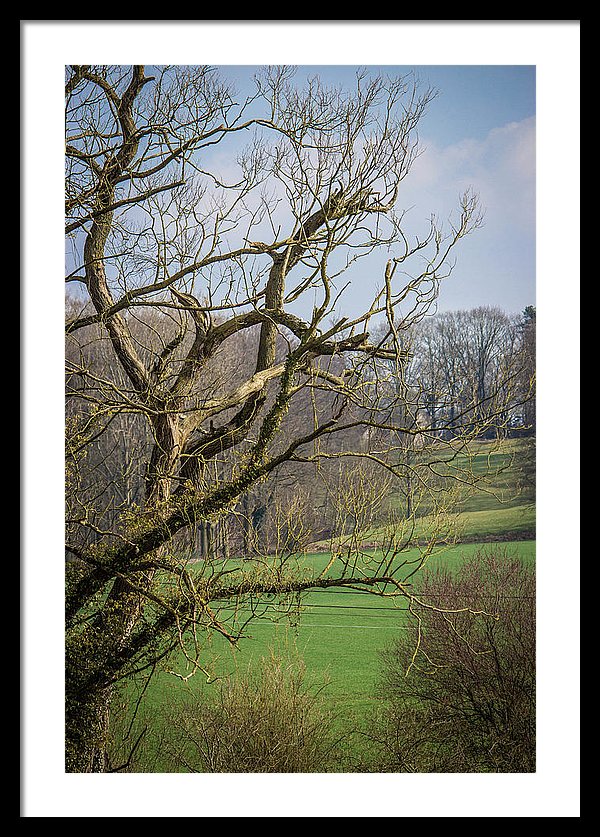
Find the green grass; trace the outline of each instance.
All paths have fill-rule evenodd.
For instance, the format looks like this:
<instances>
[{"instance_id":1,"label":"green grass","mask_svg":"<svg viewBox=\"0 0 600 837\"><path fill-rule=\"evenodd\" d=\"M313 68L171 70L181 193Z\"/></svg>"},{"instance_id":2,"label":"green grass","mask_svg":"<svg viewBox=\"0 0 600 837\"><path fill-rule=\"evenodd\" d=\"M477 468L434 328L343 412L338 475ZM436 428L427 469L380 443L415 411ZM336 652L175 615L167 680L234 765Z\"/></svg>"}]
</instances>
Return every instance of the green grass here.
<instances>
[{"instance_id":1,"label":"green grass","mask_svg":"<svg viewBox=\"0 0 600 837\"><path fill-rule=\"evenodd\" d=\"M535 537L536 521L536 511L534 503L521 505L511 505L456 512L444 518L443 527L438 527L435 517L427 515L415 519L411 537L414 542L428 541L432 537L432 532L443 531L454 541L464 543L494 540L503 541L531 539ZM363 542L377 542L385 537L383 527L373 527L363 533Z\"/></svg>"},{"instance_id":2,"label":"green grass","mask_svg":"<svg viewBox=\"0 0 600 837\"><path fill-rule=\"evenodd\" d=\"M456 509L457 536L463 540L487 539L504 537L508 540L522 534L526 537L532 537L536 527L535 496L535 450L531 439L509 439L502 442L480 441L470 445L469 455L460 455L454 464L458 470L470 474L476 482L475 487L466 489Z\"/></svg>"},{"instance_id":3,"label":"green grass","mask_svg":"<svg viewBox=\"0 0 600 837\"><path fill-rule=\"evenodd\" d=\"M308 682L318 685L327 683L325 694L329 705L339 716L340 730L349 735L353 754L359 757L366 740L360 734L373 707L379 669L379 654L406 626L407 615L405 603L401 599L396 606L388 599L354 591L330 589L312 592L303 599L301 611L281 617L274 602L266 612L249 623L246 637L240 640L238 649L234 649L219 635L214 636L203 657L214 679L210 684L200 671L187 684L165 670L157 673L144 693L138 724L148 723L157 730L165 713L185 703L205 700L216 687L219 677L245 670L264 656L294 651L303 658L308 674ZM428 559L428 568L445 567L451 570L480 548L481 544L463 544L439 552ZM535 559L535 541L518 541L507 545L508 550L517 554L525 561L533 563ZM306 556L306 563L318 570L330 556L320 553ZM150 742L148 754L154 772L166 769ZM185 661L181 658L170 661L174 668L185 671ZM131 706L136 698L133 690L128 698Z\"/></svg>"},{"instance_id":4,"label":"green grass","mask_svg":"<svg viewBox=\"0 0 600 837\"><path fill-rule=\"evenodd\" d=\"M297 652L305 662L308 682L319 686L328 683L324 693L330 707L339 714L339 729L350 738L353 754L360 757L366 739L361 735L374 704L381 651L407 627L406 603L401 600L395 605L388 599L354 591L329 589L311 592L303 598L301 610L283 616L273 601L261 616L252 620L237 648L233 649L222 636L214 633L201 654L211 680L199 670L186 684L169 672L166 665L156 673L141 696L136 727L140 730L146 723L156 735L147 737L141 763L136 769L158 772L170 769L163 757L160 735L169 736L167 715L184 704L205 701L217 687L218 678L246 670L271 653ZM465 490L451 520L450 532L460 545L441 549L428 559L427 567L443 566L451 570L482 546L480 542L495 540L512 541L505 547L533 564L535 557L535 501L533 471L533 446L529 440L509 440L501 443L481 441L471 446L468 455L462 454L446 466L478 483L478 490ZM425 516L416 519L413 541L427 540L437 528L436 522ZM303 564L313 574L321 569L330 557L327 551L304 555ZM126 696L129 713L140 696L140 686L132 686ZM363 542L376 541L383 535L380 527L374 527L362 535ZM185 661L182 654L168 664L182 674L186 672ZM403 560L416 559L419 553L415 550L403 554ZM388 500L401 508L401 497L392 495Z\"/></svg>"},{"instance_id":5,"label":"green grass","mask_svg":"<svg viewBox=\"0 0 600 837\"><path fill-rule=\"evenodd\" d=\"M492 536L503 537L508 540L521 533L530 533L535 531L536 521L535 506L531 504L497 508L465 511L457 514L456 518L458 538L463 540L467 539L486 539Z\"/></svg>"},{"instance_id":6,"label":"green grass","mask_svg":"<svg viewBox=\"0 0 600 837\"><path fill-rule=\"evenodd\" d=\"M535 503L534 460L533 440L521 439L519 440L506 440L501 443L481 441L470 446L470 456L461 456L457 458L457 466L465 469L479 482L474 490L467 491L461 503L461 510L466 512L488 510L517 506L526 506Z\"/></svg>"},{"instance_id":7,"label":"green grass","mask_svg":"<svg viewBox=\"0 0 600 837\"><path fill-rule=\"evenodd\" d=\"M427 496L422 498L420 507L416 510L411 538L416 542L428 540L434 532L447 533L450 538L465 543L477 541L534 539L536 526L534 456L533 441L528 439L512 439L500 441L478 441L470 444L468 452L452 457L445 451L439 457L448 461L435 466L439 473L451 474L460 480L462 487L454 504L440 518L428 513L430 504ZM386 498L384 514L391 509L402 510L406 501L399 493L393 493ZM362 532L362 541L368 543L380 540L384 531L383 526L374 526Z\"/></svg>"}]
</instances>

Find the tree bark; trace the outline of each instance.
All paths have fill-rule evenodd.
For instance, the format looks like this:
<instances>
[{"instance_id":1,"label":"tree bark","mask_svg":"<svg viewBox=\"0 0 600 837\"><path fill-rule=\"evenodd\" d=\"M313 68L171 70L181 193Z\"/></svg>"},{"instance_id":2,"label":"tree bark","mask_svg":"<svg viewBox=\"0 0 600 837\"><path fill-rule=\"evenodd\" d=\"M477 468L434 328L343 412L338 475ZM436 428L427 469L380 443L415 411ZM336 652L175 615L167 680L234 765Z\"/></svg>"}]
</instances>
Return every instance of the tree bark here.
<instances>
[{"instance_id":1,"label":"tree bark","mask_svg":"<svg viewBox=\"0 0 600 837\"><path fill-rule=\"evenodd\" d=\"M66 729L66 748L65 771L69 773L101 773L107 771L107 749L109 732L110 707L112 692L110 687L83 695L67 694ZM67 682L72 687L77 675L67 676Z\"/></svg>"}]
</instances>

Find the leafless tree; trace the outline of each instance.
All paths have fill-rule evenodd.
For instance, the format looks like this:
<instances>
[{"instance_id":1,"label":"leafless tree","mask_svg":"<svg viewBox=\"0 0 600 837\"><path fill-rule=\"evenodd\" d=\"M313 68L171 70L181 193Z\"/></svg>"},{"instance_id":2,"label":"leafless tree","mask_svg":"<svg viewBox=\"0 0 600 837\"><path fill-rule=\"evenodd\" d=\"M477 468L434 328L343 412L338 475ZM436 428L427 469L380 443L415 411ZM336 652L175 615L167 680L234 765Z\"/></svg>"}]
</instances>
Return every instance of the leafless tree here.
<instances>
[{"instance_id":1,"label":"leafless tree","mask_svg":"<svg viewBox=\"0 0 600 837\"><path fill-rule=\"evenodd\" d=\"M519 333L523 355L523 365L522 388L524 392L532 391L532 397L526 399L523 408L523 422L526 430L530 435L534 435L536 430L536 410L535 387L536 359L536 308L532 306L527 306L522 313L518 323Z\"/></svg>"},{"instance_id":2,"label":"leafless tree","mask_svg":"<svg viewBox=\"0 0 600 837\"><path fill-rule=\"evenodd\" d=\"M517 320L498 308L482 306L471 310L450 311L438 314L420 323L413 331L413 340L415 360L412 372L413 379L422 390L431 419L431 429L450 434L456 417L470 415L475 425L481 422L483 432L496 432L499 422L492 428L485 426L486 413L497 414L499 404L503 405L505 412L504 432L508 432L516 410L518 419L529 396L529 377L525 369L526 362ZM522 369L522 383L517 382L514 373L517 368Z\"/></svg>"},{"instance_id":3,"label":"leafless tree","mask_svg":"<svg viewBox=\"0 0 600 837\"><path fill-rule=\"evenodd\" d=\"M531 772L535 770L536 745L535 700L536 643L535 614L535 577L533 569L499 545L487 548L463 563L454 575L446 570L426 574L419 593L428 607L421 609L403 637L384 650L380 693L382 710L373 726L373 735L382 747L381 769L404 772Z\"/></svg>"},{"instance_id":4,"label":"leafless tree","mask_svg":"<svg viewBox=\"0 0 600 837\"><path fill-rule=\"evenodd\" d=\"M226 526L248 493L291 466L312 469L360 461L405 485L407 472L423 494L432 484L437 497L452 468L436 469L442 442L419 420L419 394L403 383L409 356L402 337L431 310L455 245L481 222L477 199L470 191L460 198L457 214L445 230L433 217L424 236L409 235L399 201L401 185L419 151L416 128L434 93L420 89L411 77L390 78L358 72L353 90L329 89L317 78L297 87L290 68L268 68L256 76L253 95L243 101L208 67L72 66L66 77L66 226L69 288L74 288L67 318L68 486L66 626L67 771L104 771L111 695L116 685L139 672L149 672L176 647L181 647L194 669L202 665L202 635L217 630L234 643L243 628L244 604L266 595L291 596L318 587L356 587L383 595L411 598L396 546L375 554L333 556L325 572L308 575L290 555L291 534L279 529L280 551L245 562L223 549L191 564L186 546L199 528ZM475 421L471 402L454 416L455 434L444 443L452 459L454 445L494 424L502 409L479 410ZM339 299L349 275L374 289L359 314L338 315ZM366 257L380 249L390 255L379 277ZM399 439L411 438L411 453L426 452L431 439L439 446L428 455L407 457ZM297 419L297 404L311 404L310 421ZM231 150L227 166L220 148Z\"/></svg>"}]
</instances>

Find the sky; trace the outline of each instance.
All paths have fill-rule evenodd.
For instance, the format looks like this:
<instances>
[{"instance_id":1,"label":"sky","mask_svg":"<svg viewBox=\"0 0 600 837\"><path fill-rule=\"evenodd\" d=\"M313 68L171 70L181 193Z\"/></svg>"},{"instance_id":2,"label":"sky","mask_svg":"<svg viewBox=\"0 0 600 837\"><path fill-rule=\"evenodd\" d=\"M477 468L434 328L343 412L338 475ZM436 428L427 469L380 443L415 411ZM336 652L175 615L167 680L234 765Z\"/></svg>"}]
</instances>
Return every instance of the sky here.
<instances>
[{"instance_id":1,"label":"sky","mask_svg":"<svg viewBox=\"0 0 600 837\"><path fill-rule=\"evenodd\" d=\"M432 816L578 816L578 656L579 408L579 21L22 21L22 239L21 251L23 490L22 541L22 757L24 816L223 816L319 816L397 816L425 810ZM441 92L423 122L421 138L428 149L427 165L415 170L414 192L432 212L445 187L452 198L457 185L470 177L487 207L486 228L464 243L452 280L444 287L441 304L451 308L493 303L515 312L536 300L538 312L538 673L538 772L527 776L357 776L273 777L266 786L259 777L216 777L143 775L91 777L63 774L63 619L64 499L64 221L61 206L64 195L64 64L69 63L206 63L223 66L264 64L394 66L418 67ZM569 380L569 455L557 455L556 440L564 440L564 412L556 410L557 386ZM563 600L567 581L571 622L556 619L556 600ZM563 573L565 547L570 555L568 581Z\"/></svg>"},{"instance_id":2,"label":"sky","mask_svg":"<svg viewBox=\"0 0 600 837\"><path fill-rule=\"evenodd\" d=\"M414 72L423 85L432 87L438 92L419 124L418 134L423 152L401 186L398 208L410 209L406 222L417 227L434 212L442 222L457 210L459 195L469 186L478 194L485 217L483 226L461 242L455 253L455 265L451 277L442 284L436 310L468 309L480 306L497 306L511 314L520 314L526 306L536 304L535 216L536 158L536 74L534 65L507 66L471 65L364 65L369 72L397 75ZM311 75L318 75L325 84L351 86L358 65L298 65L296 77L299 81ZM366 271L359 265L352 273L352 284L344 294L341 313L351 313L360 309L364 298ZM250 92L252 75L259 68L248 65L218 65L220 75L230 80L241 95ZM379 276L389 255L381 252L377 272Z\"/></svg>"},{"instance_id":3,"label":"sky","mask_svg":"<svg viewBox=\"0 0 600 837\"><path fill-rule=\"evenodd\" d=\"M492 306L517 315L527 306L536 305L535 222L536 148L536 77L534 65L366 65L359 65L374 75L380 73L392 76L414 74L422 86L437 91L418 126L421 152L401 186L397 208L406 211L406 231L410 234L426 234L429 217L434 213L443 227L458 211L459 197L467 188L477 192L484 215L484 225L459 243L452 256L454 266L450 277L442 282L438 298L430 312ZM375 292L381 287L386 261L393 253L383 248L354 265L340 280L340 286L349 282L335 308L337 316L356 316L368 307ZM293 81L301 86L308 77L317 75L325 85L353 88L359 64L299 64ZM211 154L224 180L235 181L240 176L234 161L239 148L239 137L233 135L232 140L203 151L203 164L211 168ZM217 64L219 78L230 83L241 101L254 92L253 77L261 65ZM303 296L291 309L297 314L307 318L319 300ZM76 269L81 257L72 265L68 259L68 270ZM152 76L156 68L149 65L147 73Z\"/></svg>"}]
</instances>

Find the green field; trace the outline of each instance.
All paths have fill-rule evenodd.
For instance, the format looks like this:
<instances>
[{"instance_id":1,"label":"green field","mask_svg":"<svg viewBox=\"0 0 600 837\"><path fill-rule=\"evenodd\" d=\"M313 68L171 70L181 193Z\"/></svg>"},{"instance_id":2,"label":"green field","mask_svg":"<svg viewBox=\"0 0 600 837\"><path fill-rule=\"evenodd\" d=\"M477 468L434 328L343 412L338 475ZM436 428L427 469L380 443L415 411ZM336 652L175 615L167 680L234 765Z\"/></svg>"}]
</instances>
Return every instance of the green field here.
<instances>
[{"instance_id":1,"label":"green field","mask_svg":"<svg viewBox=\"0 0 600 837\"><path fill-rule=\"evenodd\" d=\"M274 600L261 604L262 610L249 623L235 649L218 633L203 637L202 661L207 673L199 671L185 683L168 669L184 674L189 670L182 653L172 658L152 678L129 687L124 703L126 716L138 707L133 731L147 726L149 731L137 753L136 771L160 772L174 769L164 758L165 741L169 738L168 716L180 706L203 702L216 692L220 677L246 672L265 656L294 653L305 662L308 683L319 687L326 683L323 693L330 708L337 714L340 733L345 738L354 765L367 745L363 733L374 706L382 650L407 628L406 600L385 598L349 589L328 589L309 592L288 613ZM500 450L495 443L480 442L451 465L482 480L478 491L465 491L452 519L453 546L439 546L427 560L427 568L444 567L451 570L491 541L504 542L499 546L532 565L535 561L535 509L533 447L526 439L505 442ZM330 556L323 542L319 551L302 556L300 569L313 576L324 567ZM415 544L430 537L432 523L426 516L418 520L413 536ZM420 554L417 548L402 553L400 560L416 560ZM382 534L375 528L363 534L365 544ZM411 580L418 591L420 573ZM130 731L129 740L136 734Z\"/></svg>"},{"instance_id":2,"label":"green field","mask_svg":"<svg viewBox=\"0 0 600 837\"><path fill-rule=\"evenodd\" d=\"M396 605L388 599L361 592L333 589L312 592L303 598L301 609L290 614L281 614L276 604L270 605L263 616L255 617L249 624L244 637L234 649L219 635L213 636L203 655L213 682L199 671L186 683L164 670L157 673L144 692L139 709L137 725L146 724L160 736L169 736L166 716L180 705L205 700L216 687L219 677L245 671L263 657L271 654L297 653L305 662L308 682L317 686L327 683L324 693L328 704L339 717L339 730L345 736L349 754L358 759L367 742L362 734L374 705L381 651L406 628L407 612L402 599ZM443 566L451 570L480 548L482 544L464 544L443 550L429 559L427 567ZM516 541L505 545L509 552L532 564L535 560L535 541ZM149 738L145 758L154 772L167 769L161 761L160 744ZM319 568L329 556L320 553L306 556L307 563ZM169 666L181 673L185 673L185 659L170 660ZM133 691L129 694L129 705L133 707L139 695ZM143 763L136 770L144 770Z\"/></svg>"},{"instance_id":3,"label":"green field","mask_svg":"<svg viewBox=\"0 0 600 837\"><path fill-rule=\"evenodd\" d=\"M439 531L454 541L463 543L505 540L535 540L536 521L535 498L535 454L534 441L530 439L512 439L501 441L480 441L471 443L467 451L454 456L447 451L440 452L440 460L436 466L439 473L451 474L457 480L451 480L449 485L462 486L454 500L454 505L438 518L430 514L430 497L422 497L411 530L411 537L416 542L429 540L433 532ZM393 492L385 498L382 508L384 515L403 509L405 502L401 495ZM363 530L362 536L364 543L380 540L384 530L380 525ZM326 549L329 543L324 541L314 544Z\"/></svg>"}]
</instances>

